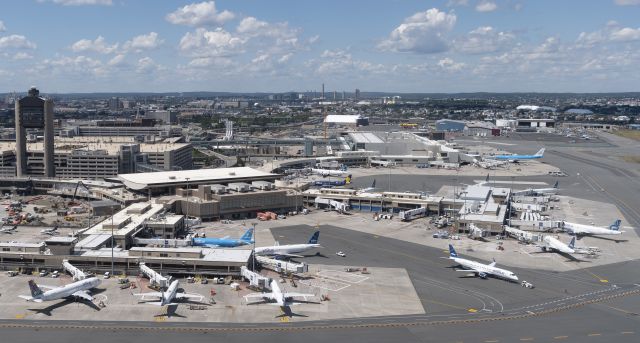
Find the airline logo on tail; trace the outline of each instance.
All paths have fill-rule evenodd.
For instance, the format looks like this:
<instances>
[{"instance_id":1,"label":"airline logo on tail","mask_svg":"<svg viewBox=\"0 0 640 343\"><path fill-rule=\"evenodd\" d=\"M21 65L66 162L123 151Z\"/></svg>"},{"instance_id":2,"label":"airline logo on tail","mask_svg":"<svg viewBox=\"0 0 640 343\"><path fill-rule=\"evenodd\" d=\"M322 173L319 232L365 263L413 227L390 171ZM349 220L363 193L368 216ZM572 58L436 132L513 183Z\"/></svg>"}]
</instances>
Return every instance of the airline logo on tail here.
<instances>
[{"instance_id":1,"label":"airline logo on tail","mask_svg":"<svg viewBox=\"0 0 640 343\"><path fill-rule=\"evenodd\" d=\"M613 224L609 226L609 229L614 231L618 231L620 229L621 221L620 219L617 219Z\"/></svg>"},{"instance_id":2,"label":"airline logo on tail","mask_svg":"<svg viewBox=\"0 0 640 343\"><path fill-rule=\"evenodd\" d=\"M351 174L349 175L345 178L345 184L350 184L351 182L352 176Z\"/></svg>"},{"instance_id":3,"label":"airline logo on tail","mask_svg":"<svg viewBox=\"0 0 640 343\"><path fill-rule=\"evenodd\" d=\"M246 243L251 243L253 242L252 237L253 239L253 229L251 228L249 229L248 229L240 239L242 241Z\"/></svg>"},{"instance_id":4,"label":"airline logo on tail","mask_svg":"<svg viewBox=\"0 0 640 343\"><path fill-rule=\"evenodd\" d=\"M39 298L42 296L43 292L36 284L33 280L29 280L28 283L32 297L35 299Z\"/></svg>"},{"instance_id":5,"label":"airline logo on tail","mask_svg":"<svg viewBox=\"0 0 640 343\"><path fill-rule=\"evenodd\" d=\"M449 246L450 257L454 257L452 258L458 257L458 255L455 250L453 246L450 243Z\"/></svg>"},{"instance_id":6,"label":"airline logo on tail","mask_svg":"<svg viewBox=\"0 0 640 343\"><path fill-rule=\"evenodd\" d=\"M342 164L340 168L341 171L345 171L347 170L347 166L344 164Z\"/></svg>"},{"instance_id":7,"label":"airline logo on tail","mask_svg":"<svg viewBox=\"0 0 640 343\"><path fill-rule=\"evenodd\" d=\"M318 244L319 234L321 232L317 231L316 231L311 237L308 243L309 244Z\"/></svg>"},{"instance_id":8,"label":"airline logo on tail","mask_svg":"<svg viewBox=\"0 0 640 343\"><path fill-rule=\"evenodd\" d=\"M542 157L545 151L545 148L543 148L539 150L534 156L538 156Z\"/></svg>"}]
</instances>

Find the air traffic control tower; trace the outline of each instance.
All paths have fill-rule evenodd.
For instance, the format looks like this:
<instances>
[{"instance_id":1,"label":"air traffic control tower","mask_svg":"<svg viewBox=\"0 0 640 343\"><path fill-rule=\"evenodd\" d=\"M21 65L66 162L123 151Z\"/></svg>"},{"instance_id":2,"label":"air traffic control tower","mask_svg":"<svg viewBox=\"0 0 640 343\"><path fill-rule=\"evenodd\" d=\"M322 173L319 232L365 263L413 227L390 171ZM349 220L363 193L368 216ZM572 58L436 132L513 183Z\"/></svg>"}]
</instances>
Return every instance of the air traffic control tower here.
<instances>
[{"instance_id":1,"label":"air traffic control tower","mask_svg":"<svg viewBox=\"0 0 640 343\"><path fill-rule=\"evenodd\" d=\"M27 96L15 102L16 145L16 176L21 177L28 175L27 162L27 155L26 142L27 144L26 130L31 128L40 129L44 129L44 177L55 177L54 154L54 138L53 115L53 100L40 97L39 92L34 86L28 92Z\"/></svg>"}]
</instances>

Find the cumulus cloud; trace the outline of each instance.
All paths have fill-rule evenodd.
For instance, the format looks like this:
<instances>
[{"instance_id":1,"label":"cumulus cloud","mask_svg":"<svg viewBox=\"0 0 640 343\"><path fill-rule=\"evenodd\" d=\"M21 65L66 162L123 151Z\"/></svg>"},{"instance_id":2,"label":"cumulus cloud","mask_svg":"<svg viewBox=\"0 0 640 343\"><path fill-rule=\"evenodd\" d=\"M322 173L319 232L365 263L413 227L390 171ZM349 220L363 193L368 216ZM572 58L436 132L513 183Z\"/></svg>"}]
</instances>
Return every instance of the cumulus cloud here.
<instances>
[{"instance_id":1,"label":"cumulus cloud","mask_svg":"<svg viewBox=\"0 0 640 343\"><path fill-rule=\"evenodd\" d=\"M118 48L118 43L113 44L109 45L102 36L98 36L95 40L86 39L82 39L76 42L71 45L71 50L77 53L80 52L95 52L101 54L109 54L115 52Z\"/></svg>"},{"instance_id":2,"label":"cumulus cloud","mask_svg":"<svg viewBox=\"0 0 640 343\"><path fill-rule=\"evenodd\" d=\"M440 11L435 7L424 12L419 12L407 18L396 28L390 33L389 37L378 44L378 48L383 51L406 52L410 52L426 54L446 51L448 48L444 35L452 29L456 22L456 15L453 13L447 13Z\"/></svg>"},{"instance_id":3,"label":"cumulus cloud","mask_svg":"<svg viewBox=\"0 0 640 343\"><path fill-rule=\"evenodd\" d=\"M626 27L628 28L622 28L618 30L614 30L611 34L611 40L616 41L629 41L640 40L640 28L636 29L630 28Z\"/></svg>"},{"instance_id":4,"label":"cumulus cloud","mask_svg":"<svg viewBox=\"0 0 640 343\"><path fill-rule=\"evenodd\" d=\"M476 54L482 53L495 52L503 49L514 42L516 37L513 33L498 31L490 26L482 26L471 31L465 36L459 38L454 41L454 45L457 50L465 53Z\"/></svg>"},{"instance_id":5,"label":"cumulus cloud","mask_svg":"<svg viewBox=\"0 0 640 343\"><path fill-rule=\"evenodd\" d=\"M162 67L158 64L151 58L147 56L147 57L140 58L137 62L136 68L136 72L142 74L150 74L162 69Z\"/></svg>"},{"instance_id":6,"label":"cumulus cloud","mask_svg":"<svg viewBox=\"0 0 640 343\"><path fill-rule=\"evenodd\" d=\"M478 3L475 8L477 12L491 12L496 10L498 6L495 2L482 0Z\"/></svg>"},{"instance_id":7,"label":"cumulus cloud","mask_svg":"<svg viewBox=\"0 0 640 343\"><path fill-rule=\"evenodd\" d=\"M21 35L14 35L16 34L8 36L0 37L0 49L10 48L21 49L36 49L36 44L28 40L25 36Z\"/></svg>"},{"instance_id":8,"label":"cumulus cloud","mask_svg":"<svg viewBox=\"0 0 640 343\"><path fill-rule=\"evenodd\" d=\"M166 16L166 20L173 24L192 26L196 27L207 26L214 26L221 25L228 21L233 19L235 16L232 12L225 10L221 12L217 11L214 0L209 2L193 3L179 8Z\"/></svg>"},{"instance_id":9,"label":"cumulus cloud","mask_svg":"<svg viewBox=\"0 0 640 343\"><path fill-rule=\"evenodd\" d=\"M438 61L437 65L442 69L446 71L456 72L461 70L465 67L465 63L456 62L452 59L448 57Z\"/></svg>"},{"instance_id":10,"label":"cumulus cloud","mask_svg":"<svg viewBox=\"0 0 640 343\"><path fill-rule=\"evenodd\" d=\"M120 66L125 64L125 61L126 55L122 54L118 54L109 60L107 63L108 66Z\"/></svg>"},{"instance_id":11,"label":"cumulus cloud","mask_svg":"<svg viewBox=\"0 0 640 343\"><path fill-rule=\"evenodd\" d=\"M236 36L235 36L221 28L218 28L212 31L203 28L199 28L192 32L187 32L180 41L179 48L182 52L190 56L201 57L216 57L233 55L242 52L247 40Z\"/></svg>"},{"instance_id":12,"label":"cumulus cloud","mask_svg":"<svg viewBox=\"0 0 640 343\"><path fill-rule=\"evenodd\" d=\"M627 6L640 5L640 0L614 0L615 4L621 6Z\"/></svg>"},{"instance_id":13,"label":"cumulus cloud","mask_svg":"<svg viewBox=\"0 0 640 343\"><path fill-rule=\"evenodd\" d=\"M345 50L338 49L334 50L324 50L319 59L312 59L305 64L314 69L316 74L323 75L338 75L342 76L349 75L376 74L383 73L385 70L385 65L374 63L354 58L351 53Z\"/></svg>"},{"instance_id":14,"label":"cumulus cloud","mask_svg":"<svg viewBox=\"0 0 640 343\"><path fill-rule=\"evenodd\" d=\"M73 6L94 5L102 5L109 6L113 4L111 0L52 0L53 3L65 6ZM47 0L38 0L41 2L45 2Z\"/></svg>"},{"instance_id":15,"label":"cumulus cloud","mask_svg":"<svg viewBox=\"0 0 640 343\"><path fill-rule=\"evenodd\" d=\"M133 37L132 39L126 42L123 46L125 50L132 50L138 52L145 50L149 50L154 49L165 42L160 38L156 32L151 32L148 34L144 34Z\"/></svg>"},{"instance_id":16,"label":"cumulus cloud","mask_svg":"<svg viewBox=\"0 0 640 343\"><path fill-rule=\"evenodd\" d=\"M585 47L589 48L601 44L615 42L627 42L640 40L640 28L635 29L627 27L621 27L620 24L614 21L610 21L603 29L591 32L582 32L580 33L576 42L578 47Z\"/></svg>"}]
</instances>

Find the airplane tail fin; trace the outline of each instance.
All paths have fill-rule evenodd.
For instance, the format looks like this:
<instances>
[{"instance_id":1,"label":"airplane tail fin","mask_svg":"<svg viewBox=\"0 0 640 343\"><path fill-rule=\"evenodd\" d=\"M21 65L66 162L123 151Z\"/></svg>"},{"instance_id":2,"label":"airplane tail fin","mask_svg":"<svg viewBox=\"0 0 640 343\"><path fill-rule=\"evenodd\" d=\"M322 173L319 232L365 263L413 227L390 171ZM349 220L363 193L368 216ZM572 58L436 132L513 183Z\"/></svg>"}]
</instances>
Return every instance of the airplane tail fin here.
<instances>
[{"instance_id":1,"label":"airplane tail fin","mask_svg":"<svg viewBox=\"0 0 640 343\"><path fill-rule=\"evenodd\" d=\"M37 285L34 281L35 280L29 280L28 283L30 290L32 298L36 299L41 297L43 293L43 292Z\"/></svg>"},{"instance_id":2,"label":"airplane tail fin","mask_svg":"<svg viewBox=\"0 0 640 343\"><path fill-rule=\"evenodd\" d=\"M347 171L347 166L344 164L342 164L340 170L343 171Z\"/></svg>"},{"instance_id":3,"label":"airplane tail fin","mask_svg":"<svg viewBox=\"0 0 640 343\"><path fill-rule=\"evenodd\" d=\"M352 176L350 173L345 179L345 183L348 184L352 183L351 182Z\"/></svg>"},{"instance_id":4,"label":"airplane tail fin","mask_svg":"<svg viewBox=\"0 0 640 343\"><path fill-rule=\"evenodd\" d=\"M573 236L573 237L568 245L569 248L571 249L575 249L575 246L576 236Z\"/></svg>"},{"instance_id":5,"label":"airplane tail fin","mask_svg":"<svg viewBox=\"0 0 640 343\"><path fill-rule=\"evenodd\" d=\"M490 174L488 172L487 175L485 179L485 183L488 183L489 182L489 178Z\"/></svg>"},{"instance_id":6,"label":"airplane tail fin","mask_svg":"<svg viewBox=\"0 0 640 343\"><path fill-rule=\"evenodd\" d=\"M622 220L618 219L609 227L611 230L618 231L620 229L621 221Z\"/></svg>"},{"instance_id":7,"label":"airplane tail fin","mask_svg":"<svg viewBox=\"0 0 640 343\"><path fill-rule=\"evenodd\" d=\"M539 150L535 155L535 156L539 156L542 157L544 155L545 149L546 148L543 148Z\"/></svg>"},{"instance_id":8,"label":"airplane tail fin","mask_svg":"<svg viewBox=\"0 0 640 343\"><path fill-rule=\"evenodd\" d=\"M308 243L309 244L318 244L319 234L321 232L317 231L316 231L311 237Z\"/></svg>"},{"instance_id":9,"label":"airplane tail fin","mask_svg":"<svg viewBox=\"0 0 640 343\"><path fill-rule=\"evenodd\" d=\"M449 245L449 249L450 257L458 257L458 255L455 250L453 246L450 243Z\"/></svg>"},{"instance_id":10,"label":"airplane tail fin","mask_svg":"<svg viewBox=\"0 0 640 343\"><path fill-rule=\"evenodd\" d=\"M240 239L241 241L246 242L250 242L252 241L253 233L253 228L249 228L243 235Z\"/></svg>"},{"instance_id":11,"label":"airplane tail fin","mask_svg":"<svg viewBox=\"0 0 640 343\"><path fill-rule=\"evenodd\" d=\"M371 186L372 189L375 189L376 185L376 179L374 179Z\"/></svg>"},{"instance_id":12,"label":"airplane tail fin","mask_svg":"<svg viewBox=\"0 0 640 343\"><path fill-rule=\"evenodd\" d=\"M557 189L559 186L559 181L556 181L553 186L553 188Z\"/></svg>"}]
</instances>

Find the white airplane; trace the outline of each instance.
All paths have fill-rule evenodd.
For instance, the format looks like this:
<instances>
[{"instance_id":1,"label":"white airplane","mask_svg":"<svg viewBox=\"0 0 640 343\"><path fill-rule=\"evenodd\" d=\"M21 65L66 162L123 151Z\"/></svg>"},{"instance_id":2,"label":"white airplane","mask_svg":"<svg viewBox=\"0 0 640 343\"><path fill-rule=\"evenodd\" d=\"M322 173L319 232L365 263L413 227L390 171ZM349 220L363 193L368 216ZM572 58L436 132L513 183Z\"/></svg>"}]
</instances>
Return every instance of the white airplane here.
<instances>
[{"instance_id":1,"label":"white airplane","mask_svg":"<svg viewBox=\"0 0 640 343\"><path fill-rule=\"evenodd\" d=\"M574 236L571 240L569 244L566 244L559 240L554 237L548 235L543 238L544 243L541 247L543 251L554 251L567 254L572 254L576 253L575 244L576 237Z\"/></svg>"},{"instance_id":2,"label":"white airplane","mask_svg":"<svg viewBox=\"0 0 640 343\"><path fill-rule=\"evenodd\" d=\"M83 299L89 301L93 301L94 297L90 295L89 290L98 286L101 284L101 280L97 278L93 277L59 287L55 287L42 285L40 287L32 280L28 281L31 293L31 296L19 295L19 297L26 300L40 303L44 301L49 301L72 297ZM44 292L40 288L45 288L50 289Z\"/></svg>"},{"instance_id":3,"label":"white airplane","mask_svg":"<svg viewBox=\"0 0 640 343\"><path fill-rule=\"evenodd\" d=\"M167 289L166 291L162 292L158 292L138 293L133 295L137 296L141 296L141 301L147 301L146 297L160 298L160 301L154 302L146 302L146 303L159 306L164 306L177 305L177 303L173 303L172 300L192 299L196 299L201 302L205 298L201 295L197 294L191 294L180 292L178 292L179 280L174 280Z\"/></svg>"},{"instance_id":4,"label":"white airplane","mask_svg":"<svg viewBox=\"0 0 640 343\"><path fill-rule=\"evenodd\" d=\"M318 242L319 235L319 231L316 231L311 237L307 244L302 244L278 245L263 247L259 247L255 248L255 254L260 255L274 255L278 256L299 257L304 257L298 254L310 250L314 248L321 248L321 246Z\"/></svg>"},{"instance_id":5,"label":"white airplane","mask_svg":"<svg viewBox=\"0 0 640 343\"><path fill-rule=\"evenodd\" d=\"M44 229L39 233L43 234L52 235L56 235L60 233L56 230L58 229L57 227L53 227L53 228L48 229Z\"/></svg>"},{"instance_id":6,"label":"white airplane","mask_svg":"<svg viewBox=\"0 0 640 343\"><path fill-rule=\"evenodd\" d=\"M347 170L340 170L322 169L310 168L310 172L314 174L324 176L322 177L333 176L341 176L345 174Z\"/></svg>"},{"instance_id":7,"label":"white airplane","mask_svg":"<svg viewBox=\"0 0 640 343\"><path fill-rule=\"evenodd\" d=\"M468 260L469 259L460 258L451 244L449 244L449 250L450 254L449 258L457 263L465 269L457 269L455 271L472 272L481 278L485 279L490 275L510 281L517 282L518 278L513 272L503 269L495 267L496 263L495 261L489 264L484 264L479 262Z\"/></svg>"},{"instance_id":8,"label":"white airplane","mask_svg":"<svg viewBox=\"0 0 640 343\"><path fill-rule=\"evenodd\" d=\"M579 236L592 235L620 235L625 231L620 231L621 220L618 219L611 225L608 228L590 225L580 224L563 221L562 224L562 228L569 233L573 235Z\"/></svg>"},{"instance_id":9,"label":"white airplane","mask_svg":"<svg viewBox=\"0 0 640 343\"><path fill-rule=\"evenodd\" d=\"M273 280L270 283L271 293L252 293L245 296L244 295L245 301L256 298L264 300L262 302L267 302L272 305L276 305L282 308L287 307L298 304L301 301L297 301L293 298L303 298L303 301L307 301L307 298L314 297L314 294L310 294L290 292L282 292L277 281ZM248 303L248 305L255 304L261 302L254 302L252 303Z\"/></svg>"},{"instance_id":10,"label":"white airplane","mask_svg":"<svg viewBox=\"0 0 640 343\"><path fill-rule=\"evenodd\" d=\"M532 188L527 189L513 192L513 195L554 195L558 194L559 190L558 186L560 182L556 181L553 186L554 187L548 188L540 188L536 189Z\"/></svg>"},{"instance_id":11,"label":"white airplane","mask_svg":"<svg viewBox=\"0 0 640 343\"><path fill-rule=\"evenodd\" d=\"M14 227L0 228L0 233L11 234L17 231L17 225L12 226Z\"/></svg>"}]
</instances>

